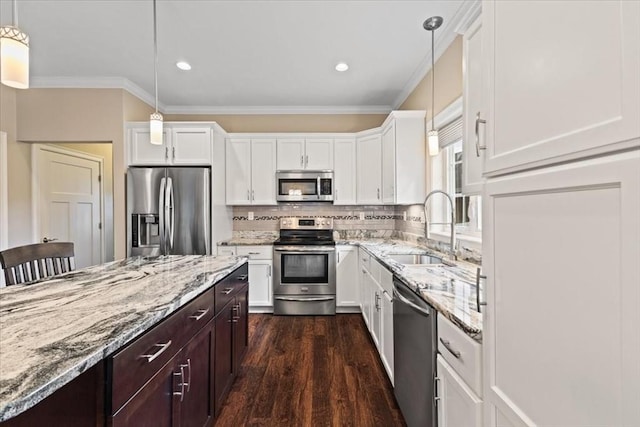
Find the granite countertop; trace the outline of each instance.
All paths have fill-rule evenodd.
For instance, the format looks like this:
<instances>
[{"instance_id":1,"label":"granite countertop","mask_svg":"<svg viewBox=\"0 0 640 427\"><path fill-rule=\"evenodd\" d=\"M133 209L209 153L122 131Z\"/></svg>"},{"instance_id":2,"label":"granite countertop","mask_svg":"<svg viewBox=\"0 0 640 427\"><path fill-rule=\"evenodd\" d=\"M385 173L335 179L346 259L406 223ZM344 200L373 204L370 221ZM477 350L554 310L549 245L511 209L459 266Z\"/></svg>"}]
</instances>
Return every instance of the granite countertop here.
<instances>
[{"instance_id":1,"label":"granite countertop","mask_svg":"<svg viewBox=\"0 0 640 427\"><path fill-rule=\"evenodd\" d=\"M357 244L365 249L388 268L401 280L420 295L425 301L429 303L439 312L459 327L468 335L480 343L482 339L482 314L477 309L475 281L476 265L462 261L456 261L454 266L441 264L427 265L403 265L389 258L388 254L432 254L436 256L447 258L444 254L415 246L403 241L383 240L362 240L358 241L341 242L338 244Z\"/></svg>"},{"instance_id":2,"label":"granite countertop","mask_svg":"<svg viewBox=\"0 0 640 427\"><path fill-rule=\"evenodd\" d=\"M148 258L131 258L75 271L27 285L17 285L0 289L0 421L4 421L31 407L105 358L139 335L189 302L247 261L247 257L183 256L163 256Z\"/></svg>"},{"instance_id":3,"label":"granite countertop","mask_svg":"<svg viewBox=\"0 0 640 427\"><path fill-rule=\"evenodd\" d=\"M257 231L251 231L249 232L235 232L232 238L227 240L218 242L218 246L242 246L265 245L272 245L273 243L279 236L278 232L268 231L261 232Z\"/></svg>"}]
</instances>

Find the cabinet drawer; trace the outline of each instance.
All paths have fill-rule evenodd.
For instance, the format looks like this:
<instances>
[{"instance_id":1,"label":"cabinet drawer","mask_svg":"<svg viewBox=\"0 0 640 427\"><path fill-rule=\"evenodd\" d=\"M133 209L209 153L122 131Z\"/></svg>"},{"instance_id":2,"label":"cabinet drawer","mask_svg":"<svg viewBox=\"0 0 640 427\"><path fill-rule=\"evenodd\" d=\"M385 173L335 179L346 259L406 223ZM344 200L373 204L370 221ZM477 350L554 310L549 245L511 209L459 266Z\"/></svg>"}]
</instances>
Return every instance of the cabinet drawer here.
<instances>
[{"instance_id":1,"label":"cabinet drawer","mask_svg":"<svg viewBox=\"0 0 640 427\"><path fill-rule=\"evenodd\" d=\"M112 410L117 410L123 404L183 346L186 342L192 336L214 316L215 287L196 298L127 346L113 357L112 382Z\"/></svg>"},{"instance_id":2,"label":"cabinet drawer","mask_svg":"<svg viewBox=\"0 0 640 427\"><path fill-rule=\"evenodd\" d=\"M215 314L220 313L229 302L233 299L235 295L242 287L248 283L248 264L244 264L233 272L225 279L214 286L215 294Z\"/></svg>"},{"instance_id":3,"label":"cabinet drawer","mask_svg":"<svg viewBox=\"0 0 640 427\"><path fill-rule=\"evenodd\" d=\"M237 255L242 256L248 256L250 260L257 259L273 259L273 247L269 245L270 246L264 246L238 246L236 251Z\"/></svg>"},{"instance_id":4,"label":"cabinet drawer","mask_svg":"<svg viewBox=\"0 0 640 427\"><path fill-rule=\"evenodd\" d=\"M217 255L222 256L235 256L237 251L237 250L236 246L233 246L221 245L217 247Z\"/></svg>"},{"instance_id":5,"label":"cabinet drawer","mask_svg":"<svg viewBox=\"0 0 640 427\"><path fill-rule=\"evenodd\" d=\"M455 371L469 386L479 397L482 397L482 386L481 345L468 336L450 321L440 314L438 314L438 351Z\"/></svg>"}]
</instances>

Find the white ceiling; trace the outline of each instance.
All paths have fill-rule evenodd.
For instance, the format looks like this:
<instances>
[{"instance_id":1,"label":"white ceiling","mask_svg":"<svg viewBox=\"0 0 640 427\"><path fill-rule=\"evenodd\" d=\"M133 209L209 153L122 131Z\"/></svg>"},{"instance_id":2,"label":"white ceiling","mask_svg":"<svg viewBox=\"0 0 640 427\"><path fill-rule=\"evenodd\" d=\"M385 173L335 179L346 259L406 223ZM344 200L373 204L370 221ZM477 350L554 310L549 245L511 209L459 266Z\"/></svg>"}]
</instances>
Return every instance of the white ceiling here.
<instances>
[{"instance_id":1,"label":"white ceiling","mask_svg":"<svg viewBox=\"0 0 640 427\"><path fill-rule=\"evenodd\" d=\"M478 0L414 1L256 1L158 0L159 99L164 112L237 113L262 112L386 112L400 104L425 74L430 62L430 33L421 28L423 21L431 15L444 16L444 25L436 33L436 58L451 43L458 27L464 23L478 6ZM31 39L31 87L123 87L149 102L153 102L153 47L152 0L18 0L19 26ZM0 0L0 24L11 24L11 0ZM194 68L187 72L177 69L175 62L187 60ZM351 66L347 72L339 73L333 68L342 60Z\"/></svg>"}]
</instances>

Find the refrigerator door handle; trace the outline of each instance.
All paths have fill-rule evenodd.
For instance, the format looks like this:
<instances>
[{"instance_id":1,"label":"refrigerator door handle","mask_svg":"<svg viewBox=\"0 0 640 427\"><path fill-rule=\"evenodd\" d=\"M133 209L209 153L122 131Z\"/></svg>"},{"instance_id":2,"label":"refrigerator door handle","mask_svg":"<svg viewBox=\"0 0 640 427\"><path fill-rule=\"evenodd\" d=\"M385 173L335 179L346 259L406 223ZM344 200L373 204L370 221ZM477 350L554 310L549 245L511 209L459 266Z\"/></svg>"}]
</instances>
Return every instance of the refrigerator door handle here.
<instances>
[{"instance_id":1,"label":"refrigerator door handle","mask_svg":"<svg viewBox=\"0 0 640 427\"><path fill-rule=\"evenodd\" d=\"M173 186L173 182L171 177L168 177L167 180L166 196L166 200L165 204L167 212L167 220L168 224L167 231L167 245L168 247L167 254L170 254L173 250L174 235L175 213L174 207Z\"/></svg>"},{"instance_id":2,"label":"refrigerator door handle","mask_svg":"<svg viewBox=\"0 0 640 427\"><path fill-rule=\"evenodd\" d=\"M159 204L158 208L159 218L159 233L160 237L159 242L160 248L160 252L162 255L166 254L165 239L165 202L166 179L161 177L159 196Z\"/></svg>"}]
</instances>

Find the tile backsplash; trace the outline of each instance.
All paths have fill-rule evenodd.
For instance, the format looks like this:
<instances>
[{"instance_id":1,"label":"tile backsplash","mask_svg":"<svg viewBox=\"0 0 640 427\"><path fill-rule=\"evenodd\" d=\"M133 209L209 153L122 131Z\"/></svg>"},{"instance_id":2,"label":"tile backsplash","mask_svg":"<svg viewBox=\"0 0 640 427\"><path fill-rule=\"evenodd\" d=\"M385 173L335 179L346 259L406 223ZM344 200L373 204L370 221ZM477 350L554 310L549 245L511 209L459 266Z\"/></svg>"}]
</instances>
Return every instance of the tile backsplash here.
<instances>
[{"instance_id":1,"label":"tile backsplash","mask_svg":"<svg viewBox=\"0 0 640 427\"><path fill-rule=\"evenodd\" d=\"M342 239L357 238L395 238L426 246L439 251L447 251L449 244L425 238L423 216L423 205L397 206L339 206L322 203L309 203L307 204L285 204L274 206L235 206L233 212L233 226L234 234L239 235L253 231L277 233L279 229L279 219L283 217L319 217L334 218L334 228ZM481 252L476 248L466 247L461 241L456 244L456 251L459 258L479 263L481 259ZM248 220L251 212L253 219ZM360 219L363 213L365 219Z\"/></svg>"}]
</instances>

